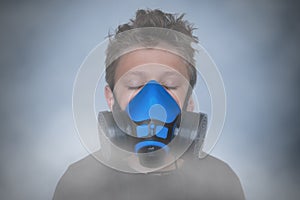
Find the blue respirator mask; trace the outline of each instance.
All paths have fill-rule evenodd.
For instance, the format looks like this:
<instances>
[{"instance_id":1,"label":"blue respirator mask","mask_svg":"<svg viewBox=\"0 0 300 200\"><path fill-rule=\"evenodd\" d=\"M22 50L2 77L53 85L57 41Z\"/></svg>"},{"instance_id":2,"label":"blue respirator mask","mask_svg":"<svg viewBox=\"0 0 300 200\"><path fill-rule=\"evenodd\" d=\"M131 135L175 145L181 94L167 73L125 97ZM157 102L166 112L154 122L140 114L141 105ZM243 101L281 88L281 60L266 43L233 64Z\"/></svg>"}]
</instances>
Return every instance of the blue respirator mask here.
<instances>
[{"instance_id":1,"label":"blue respirator mask","mask_svg":"<svg viewBox=\"0 0 300 200\"><path fill-rule=\"evenodd\" d=\"M200 115L197 113L182 111L177 103L164 87L154 80L151 80L145 85L143 87L128 104L124 110L121 110L117 103L113 110L113 114L110 112L100 112L98 118L100 125L105 126L105 133L112 143L125 150L136 153L139 157L140 163L145 166L150 167L154 167L160 164L169 151L168 145L178 133L180 126L185 126L185 131L189 132L191 128L189 124L184 125L180 123L183 115L187 122L193 121L194 115ZM160 149L163 153L158 154L152 153ZM201 119L205 118L205 130L206 128L206 119L203 114ZM205 133L201 133L201 138L203 139ZM199 125L200 121L195 123Z\"/></svg>"},{"instance_id":2,"label":"blue respirator mask","mask_svg":"<svg viewBox=\"0 0 300 200\"><path fill-rule=\"evenodd\" d=\"M174 136L174 132L176 127L177 127L180 116L181 110L177 103L172 97L165 89L165 88L156 81L153 80L148 82L134 98L130 101L125 110L129 117L132 121L134 123L133 136L142 139L134 147L134 152L139 153L148 153L163 148L167 151L168 150L166 145L171 141Z\"/></svg>"}]
</instances>

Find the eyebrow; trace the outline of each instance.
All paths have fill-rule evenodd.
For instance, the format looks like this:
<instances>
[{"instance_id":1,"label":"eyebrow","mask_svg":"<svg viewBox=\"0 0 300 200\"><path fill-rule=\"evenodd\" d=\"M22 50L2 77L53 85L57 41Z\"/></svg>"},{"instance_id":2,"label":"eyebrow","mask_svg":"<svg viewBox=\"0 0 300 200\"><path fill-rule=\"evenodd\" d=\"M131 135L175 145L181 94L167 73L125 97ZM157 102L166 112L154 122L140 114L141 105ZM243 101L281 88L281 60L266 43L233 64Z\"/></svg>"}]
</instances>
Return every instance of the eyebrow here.
<instances>
[{"instance_id":1,"label":"eyebrow","mask_svg":"<svg viewBox=\"0 0 300 200\"><path fill-rule=\"evenodd\" d=\"M126 76L129 75L138 75L139 76L144 75L144 72L142 71L130 71L125 74Z\"/></svg>"},{"instance_id":2,"label":"eyebrow","mask_svg":"<svg viewBox=\"0 0 300 200\"><path fill-rule=\"evenodd\" d=\"M143 76L148 72L142 71L130 71L126 73L126 76L134 75L139 76ZM171 76L169 75L175 76L173 75L178 76L183 76L183 75L176 71L163 71L161 74L165 76Z\"/></svg>"},{"instance_id":3,"label":"eyebrow","mask_svg":"<svg viewBox=\"0 0 300 200\"><path fill-rule=\"evenodd\" d=\"M162 75L167 76L183 76L183 75L176 71L164 71L162 74Z\"/></svg>"}]
</instances>

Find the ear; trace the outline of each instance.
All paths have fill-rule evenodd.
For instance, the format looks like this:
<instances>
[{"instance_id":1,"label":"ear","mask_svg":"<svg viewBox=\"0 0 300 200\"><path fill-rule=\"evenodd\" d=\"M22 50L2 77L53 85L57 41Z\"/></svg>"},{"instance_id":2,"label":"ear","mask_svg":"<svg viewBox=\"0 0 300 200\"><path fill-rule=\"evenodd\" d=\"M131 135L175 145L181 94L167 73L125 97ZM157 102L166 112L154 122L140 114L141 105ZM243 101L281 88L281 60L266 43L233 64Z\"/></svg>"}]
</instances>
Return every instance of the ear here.
<instances>
[{"instance_id":1,"label":"ear","mask_svg":"<svg viewBox=\"0 0 300 200\"><path fill-rule=\"evenodd\" d=\"M194 111L195 104L192 95L189 99L187 107L187 111L191 112Z\"/></svg>"},{"instance_id":2,"label":"ear","mask_svg":"<svg viewBox=\"0 0 300 200\"><path fill-rule=\"evenodd\" d=\"M112 110L114 103L114 98L113 93L111 89L107 84L105 87L105 92L104 90L106 100L108 105L110 109L111 110Z\"/></svg>"}]
</instances>

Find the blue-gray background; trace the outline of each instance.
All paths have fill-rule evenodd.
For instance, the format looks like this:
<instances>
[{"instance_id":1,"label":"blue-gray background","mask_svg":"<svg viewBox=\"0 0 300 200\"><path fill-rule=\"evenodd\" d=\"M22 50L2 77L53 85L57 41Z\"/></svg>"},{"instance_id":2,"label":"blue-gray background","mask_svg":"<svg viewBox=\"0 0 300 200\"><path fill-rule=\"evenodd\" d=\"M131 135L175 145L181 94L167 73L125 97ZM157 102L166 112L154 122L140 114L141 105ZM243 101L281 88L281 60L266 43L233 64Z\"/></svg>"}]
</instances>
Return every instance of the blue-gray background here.
<instances>
[{"instance_id":1,"label":"blue-gray background","mask_svg":"<svg viewBox=\"0 0 300 200\"><path fill-rule=\"evenodd\" d=\"M186 13L186 18L199 27L196 31L201 43L208 51L221 71L227 91L228 107L226 122L223 133L212 154L227 162L239 176L248 199L298 199L300 195L299 174L300 174L299 97L300 47L299 43L300 27L299 6L296 2L283 0L265 1L179 1L171 0L91 1L55 1L0 1L0 62L1 66L0 85L1 98L0 179L0 199L51 199L57 182L69 164L81 159L87 153L81 144L74 127L71 104L72 86L77 71L84 58L93 47L103 40L110 30L132 17L137 8L160 8L167 12Z\"/></svg>"}]
</instances>

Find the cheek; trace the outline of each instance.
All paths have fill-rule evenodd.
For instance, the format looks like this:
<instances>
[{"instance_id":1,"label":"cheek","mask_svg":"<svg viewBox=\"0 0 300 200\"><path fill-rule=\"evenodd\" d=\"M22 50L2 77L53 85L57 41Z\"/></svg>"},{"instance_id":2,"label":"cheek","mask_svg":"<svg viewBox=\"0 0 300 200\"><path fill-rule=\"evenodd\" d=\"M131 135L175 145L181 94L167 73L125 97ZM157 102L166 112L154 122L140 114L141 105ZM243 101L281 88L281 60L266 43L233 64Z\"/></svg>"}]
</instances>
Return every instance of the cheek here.
<instances>
[{"instance_id":1,"label":"cheek","mask_svg":"<svg viewBox=\"0 0 300 200\"><path fill-rule=\"evenodd\" d=\"M137 91L128 90L124 88L120 88L115 92L117 100L122 110L125 110L126 107L132 98L134 98L134 96L139 92Z\"/></svg>"},{"instance_id":2,"label":"cheek","mask_svg":"<svg viewBox=\"0 0 300 200\"><path fill-rule=\"evenodd\" d=\"M168 91L169 93L179 106L182 110L183 102L185 101L182 101L182 98L179 93L178 95L177 92L174 92Z\"/></svg>"}]
</instances>

